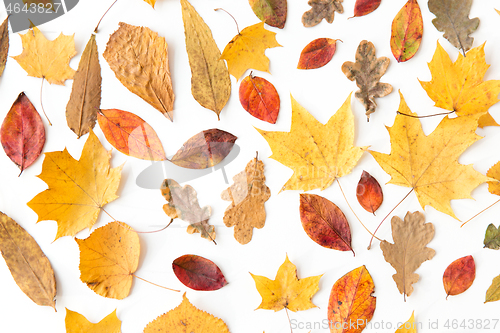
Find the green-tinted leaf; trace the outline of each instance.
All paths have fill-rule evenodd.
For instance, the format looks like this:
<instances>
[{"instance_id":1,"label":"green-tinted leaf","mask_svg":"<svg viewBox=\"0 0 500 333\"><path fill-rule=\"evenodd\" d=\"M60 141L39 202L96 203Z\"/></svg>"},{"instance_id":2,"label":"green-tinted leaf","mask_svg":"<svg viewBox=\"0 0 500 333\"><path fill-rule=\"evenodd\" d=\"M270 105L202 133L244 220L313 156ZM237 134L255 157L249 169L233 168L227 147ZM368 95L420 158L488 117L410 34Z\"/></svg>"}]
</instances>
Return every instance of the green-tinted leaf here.
<instances>
[{"instance_id":1,"label":"green-tinted leaf","mask_svg":"<svg viewBox=\"0 0 500 333\"><path fill-rule=\"evenodd\" d=\"M500 249L500 228L496 228L493 224L489 224L487 228L485 235L484 243L484 247L491 249L497 250Z\"/></svg>"},{"instance_id":2,"label":"green-tinted leaf","mask_svg":"<svg viewBox=\"0 0 500 333\"><path fill-rule=\"evenodd\" d=\"M421 42L423 30L423 22L420 8L416 0L409 0L398 13L392 22L391 37L391 50L395 58L399 62L404 62L412 58L419 48Z\"/></svg>"},{"instance_id":3,"label":"green-tinted leaf","mask_svg":"<svg viewBox=\"0 0 500 333\"><path fill-rule=\"evenodd\" d=\"M249 0L250 5L256 16L262 21L271 26L276 27L282 29L285 25L287 14L287 0Z\"/></svg>"}]
</instances>

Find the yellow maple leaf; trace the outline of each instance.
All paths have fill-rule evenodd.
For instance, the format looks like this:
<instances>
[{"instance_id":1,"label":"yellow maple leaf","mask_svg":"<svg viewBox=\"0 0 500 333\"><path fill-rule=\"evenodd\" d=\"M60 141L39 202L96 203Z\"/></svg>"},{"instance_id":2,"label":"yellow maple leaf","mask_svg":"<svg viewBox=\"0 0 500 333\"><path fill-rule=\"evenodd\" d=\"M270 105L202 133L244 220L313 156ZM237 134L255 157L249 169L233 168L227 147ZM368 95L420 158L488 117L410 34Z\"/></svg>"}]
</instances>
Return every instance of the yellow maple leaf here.
<instances>
[{"instance_id":1,"label":"yellow maple leaf","mask_svg":"<svg viewBox=\"0 0 500 333\"><path fill-rule=\"evenodd\" d=\"M234 76L238 81L247 69L252 69L269 72L269 59L264 53L266 49L281 46L277 41L275 37L276 33L264 29L264 21L259 23L246 27L227 44L220 58L227 61L229 73Z\"/></svg>"},{"instance_id":2,"label":"yellow maple leaf","mask_svg":"<svg viewBox=\"0 0 500 333\"><path fill-rule=\"evenodd\" d=\"M277 132L265 131L257 129L262 136L266 139L271 148L273 153L270 157L293 169L294 173L281 190L302 190L307 191L318 188L323 190L332 184L334 180L350 173L367 147L354 147L354 117L350 106L351 94L340 108L329 120L326 125L320 123L292 97L292 122L290 132Z\"/></svg>"},{"instance_id":3,"label":"yellow maple leaf","mask_svg":"<svg viewBox=\"0 0 500 333\"><path fill-rule=\"evenodd\" d=\"M117 318L115 310L104 318L99 322L95 324L90 322L82 315L76 312L66 309L66 315L65 319L66 333L121 333L121 321Z\"/></svg>"},{"instance_id":4,"label":"yellow maple leaf","mask_svg":"<svg viewBox=\"0 0 500 333\"><path fill-rule=\"evenodd\" d=\"M27 205L38 214L38 221L49 220L55 220L58 224L56 239L63 236L74 235L85 228L90 228L94 225L103 206L117 198L116 192L119 185L122 166L110 169L109 161L111 156L111 151L106 151L92 130L83 148L80 160L74 159L67 150L45 153L45 158L42 167L42 172L38 177L48 184L49 188L35 196Z\"/></svg>"},{"instance_id":5,"label":"yellow maple leaf","mask_svg":"<svg viewBox=\"0 0 500 333\"><path fill-rule=\"evenodd\" d=\"M255 282L258 291L262 298L262 302L257 309L267 309L277 311L286 308L294 312L305 310L316 307L318 307L310 301L313 296L319 289L319 281L322 275L314 276L301 279L297 279L296 266L290 262L287 255L284 263L280 267L276 275L275 280L268 279L267 277L255 275L250 273Z\"/></svg>"},{"instance_id":6,"label":"yellow maple leaf","mask_svg":"<svg viewBox=\"0 0 500 333\"><path fill-rule=\"evenodd\" d=\"M19 55L13 57L28 74L30 76L41 78L45 78L49 83L64 85L64 81L73 78L75 71L69 65L69 61L76 53L74 42L74 35L68 36L61 34L53 41L48 41L36 26L35 26L24 35L20 35L22 40L23 52Z\"/></svg>"},{"instance_id":7,"label":"yellow maple leaf","mask_svg":"<svg viewBox=\"0 0 500 333\"><path fill-rule=\"evenodd\" d=\"M371 151L370 152L379 164L392 177L388 183L413 188L423 209L429 205L442 212L458 219L453 212L449 200L471 198L470 192L480 184L491 179L474 170L473 166L459 164L457 160L464 150L482 137L475 134L479 113L474 117L459 117L451 119L446 116L431 134L425 136L419 119L398 114L392 127L388 127L391 143L391 153L387 154ZM408 107L401 93L400 94L401 100L398 112L409 115L415 115Z\"/></svg>"},{"instance_id":8,"label":"yellow maple leaf","mask_svg":"<svg viewBox=\"0 0 500 333\"><path fill-rule=\"evenodd\" d=\"M498 125L487 111L493 105L499 101L498 96L500 92L500 80L493 80L483 81L484 76L489 66L485 61L484 44L467 52L466 57L459 53L457 60L453 63L448 55L438 42L437 47L432 60L428 65L432 75L432 80L428 82L420 82L430 98L435 102L435 106L451 111L455 111L458 116L470 116L476 114L484 114L479 120L479 127L494 125Z\"/></svg>"}]
</instances>

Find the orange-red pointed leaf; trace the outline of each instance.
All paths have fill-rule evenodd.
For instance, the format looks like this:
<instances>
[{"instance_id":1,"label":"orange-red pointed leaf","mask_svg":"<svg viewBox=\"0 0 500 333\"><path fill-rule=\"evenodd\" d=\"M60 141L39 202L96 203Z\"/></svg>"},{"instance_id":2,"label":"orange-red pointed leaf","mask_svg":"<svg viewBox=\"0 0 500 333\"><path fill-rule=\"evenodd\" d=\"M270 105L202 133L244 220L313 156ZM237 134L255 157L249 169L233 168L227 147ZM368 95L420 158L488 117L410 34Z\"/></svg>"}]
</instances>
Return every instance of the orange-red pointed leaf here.
<instances>
[{"instance_id":1,"label":"orange-red pointed leaf","mask_svg":"<svg viewBox=\"0 0 500 333\"><path fill-rule=\"evenodd\" d=\"M421 11L419 6L417 0L409 0L402 8L395 17L392 23L391 34L391 39L390 43L392 52L395 58L399 62L404 62L412 58L418 50L422 39L423 29L423 21Z\"/></svg>"},{"instance_id":2,"label":"orange-red pointed leaf","mask_svg":"<svg viewBox=\"0 0 500 333\"><path fill-rule=\"evenodd\" d=\"M15 101L3 122L0 130L1 136L1 143L8 157L20 168L21 172L32 164L39 156L43 148L45 141L45 131L43 123L40 116L26 95L22 92Z\"/></svg>"},{"instance_id":3,"label":"orange-red pointed leaf","mask_svg":"<svg viewBox=\"0 0 500 333\"><path fill-rule=\"evenodd\" d=\"M195 255L184 255L174 260L172 264L173 270L178 279L186 286L192 289L206 291L218 290L227 284L226 279L217 265L211 261L203 257Z\"/></svg>"},{"instance_id":4,"label":"orange-red pointed leaf","mask_svg":"<svg viewBox=\"0 0 500 333\"><path fill-rule=\"evenodd\" d=\"M162 145L154 129L140 117L132 113L116 109L108 109L106 110L101 110L98 116L99 125L109 143L115 147L119 151L127 155L141 159L158 161L165 160L166 158Z\"/></svg>"},{"instance_id":5,"label":"orange-red pointed leaf","mask_svg":"<svg viewBox=\"0 0 500 333\"><path fill-rule=\"evenodd\" d=\"M253 76L250 74L240 83L239 94L240 102L244 109L253 116L259 119L270 123L275 124L280 110L280 98L273 84L263 78Z\"/></svg>"},{"instance_id":6,"label":"orange-red pointed leaf","mask_svg":"<svg viewBox=\"0 0 500 333\"><path fill-rule=\"evenodd\" d=\"M287 0L249 0L250 5L256 16L262 21L271 26L283 29L285 24L287 15Z\"/></svg>"},{"instance_id":7,"label":"orange-red pointed leaf","mask_svg":"<svg viewBox=\"0 0 500 333\"><path fill-rule=\"evenodd\" d=\"M443 281L444 287L448 297L450 295L457 295L462 293L468 289L472 284L475 278L475 263L473 257L470 255L458 259L451 263L446 269L443 276Z\"/></svg>"},{"instance_id":8,"label":"orange-red pointed leaf","mask_svg":"<svg viewBox=\"0 0 500 333\"><path fill-rule=\"evenodd\" d=\"M383 201L383 193L379 183L376 179L367 172L363 170L363 173L358 183L356 191L358 201L363 208L368 212L373 213L379 208Z\"/></svg>"},{"instance_id":9,"label":"orange-red pointed leaf","mask_svg":"<svg viewBox=\"0 0 500 333\"><path fill-rule=\"evenodd\" d=\"M368 271L365 266L360 266L345 275L336 281L331 291L328 307L328 319L331 333L357 333L361 332L372 318L376 305L376 298L371 295L374 291L374 283ZM346 323L356 323L356 325L351 325L346 328Z\"/></svg>"},{"instance_id":10,"label":"orange-red pointed leaf","mask_svg":"<svg viewBox=\"0 0 500 333\"><path fill-rule=\"evenodd\" d=\"M299 69L314 69L322 67L326 65L332 58L336 50L336 39L324 38L318 38L309 43L302 51L300 57L297 67Z\"/></svg>"},{"instance_id":11,"label":"orange-red pointed leaf","mask_svg":"<svg viewBox=\"0 0 500 333\"><path fill-rule=\"evenodd\" d=\"M358 17L367 15L376 10L379 6L381 2L381 0L357 0L355 4L354 11L354 17Z\"/></svg>"},{"instance_id":12,"label":"orange-red pointed leaf","mask_svg":"<svg viewBox=\"0 0 500 333\"><path fill-rule=\"evenodd\" d=\"M320 196L311 194L300 194L300 216L303 227L309 237L321 246L342 251L353 251L351 245L351 234L348 222L342 211L332 202Z\"/></svg>"}]
</instances>

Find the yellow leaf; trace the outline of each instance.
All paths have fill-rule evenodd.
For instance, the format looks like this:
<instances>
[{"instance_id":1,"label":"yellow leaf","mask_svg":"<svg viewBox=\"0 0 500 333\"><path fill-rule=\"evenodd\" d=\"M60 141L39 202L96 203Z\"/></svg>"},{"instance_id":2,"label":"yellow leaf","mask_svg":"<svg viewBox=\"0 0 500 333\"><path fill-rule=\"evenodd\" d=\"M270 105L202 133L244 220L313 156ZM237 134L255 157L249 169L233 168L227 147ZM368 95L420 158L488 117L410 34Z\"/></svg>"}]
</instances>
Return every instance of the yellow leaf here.
<instances>
[{"instance_id":1,"label":"yellow leaf","mask_svg":"<svg viewBox=\"0 0 500 333\"><path fill-rule=\"evenodd\" d=\"M99 322L95 324L90 322L82 315L76 312L66 309L66 315L65 319L66 333L121 333L121 321L117 318L115 310L104 318Z\"/></svg>"},{"instance_id":2,"label":"yellow leaf","mask_svg":"<svg viewBox=\"0 0 500 333\"><path fill-rule=\"evenodd\" d=\"M384 170L393 177L388 183L413 188L423 209L428 205L457 219L451 208L450 200L472 198L469 193L480 184L491 179L474 170L473 165L463 165L458 163L458 159L465 149L481 138L475 134L479 114L469 117L459 117L452 119L445 117L429 136L425 136L419 119L398 114L392 127L388 127L391 143L391 154L387 154L371 151L370 152ZM401 93L401 100L398 112L408 115L415 115L408 107Z\"/></svg>"},{"instance_id":3,"label":"yellow leaf","mask_svg":"<svg viewBox=\"0 0 500 333\"><path fill-rule=\"evenodd\" d=\"M286 257L285 261L280 267L276 275L275 280L271 280L263 276L260 276L250 273L256 284L257 289L262 298L262 302L257 309L267 309L277 311L286 308L294 312L305 310L316 307L318 307L310 301L313 296L319 289L319 281L322 275L309 277L302 279L297 279L296 266Z\"/></svg>"},{"instance_id":4,"label":"yellow leaf","mask_svg":"<svg viewBox=\"0 0 500 333\"><path fill-rule=\"evenodd\" d=\"M121 299L127 297L131 288L134 273L137 269L139 260L140 248L139 238L136 232L123 222L111 222L104 226L97 229L86 239L75 239L78 244L80 251L80 279L91 289L99 295L110 298Z\"/></svg>"},{"instance_id":5,"label":"yellow leaf","mask_svg":"<svg viewBox=\"0 0 500 333\"><path fill-rule=\"evenodd\" d=\"M477 114L483 115L479 120L479 127L497 124L487 112L490 107L499 101L498 96L500 92L500 80L493 80L483 81L484 76L489 66L485 61L484 44L468 51L465 58L462 54L459 54L457 59L453 64L448 55L438 42L437 47L432 60L428 65L432 75L432 80L429 82L420 82L430 98L435 102L435 106L451 111L455 111L458 116L469 116Z\"/></svg>"},{"instance_id":6,"label":"yellow leaf","mask_svg":"<svg viewBox=\"0 0 500 333\"><path fill-rule=\"evenodd\" d=\"M38 221L49 220L55 220L58 224L56 239L63 236L74 235L85 228L90 228L94 225L103 206L117 198L116 192L120 183L121 167L110 168L109 160L111 156L111 151L106 151L92 130L83 148L80 160L76 160L69 154L67 150L45 153L45 157L42 167L42 172L38 177L44 181L50 188L40 193L28 202L28 206L38 214Z\"/></svg>"},{"instance_id":7,"label":"yellow leaf","mask_svg":"<svg viewBox=\"0 0 500 333\"><path fill-rule=\"evenodd\" d=\"M238 81L247 69L252 69L269 72L269 60L264 53L267 48L282 46L277 42L275 37L276 33L264 29L264 22L260 22L251 26L245 28L227 44L220 58L227 61L230 74L234 76Z\"/></svg>"},{"instance_id":8,"label":"yellow leaf","mask_svg":"<svg viewBox=\"0 0 500 333\"><path fill-rule=\"evenodd\" d=\"M320 123L292 97L292 123L290 132L274 132L258 130L261 135L267 140L273 152L270 157L293 169L294 173L281 190L302 190L307 191L318 188L323 190L332 184L334 180L350 173L367 147L354 147L354 117L350 105L351 96L349 96L340 108L329 120L326 125Z\"/></svg>"},{"instance_id":9,"label":"yellow leaf","mask_svg":"<svg viewBox=\"0 0 500 333\"><path fill-rule=\"evenodd\" d=\"M143 333L165 333L169 332L184 333L229 333L227 326L222 320L204 311L198 309L191 304L184 293L182 301L180 305L155 319L146 326Z\"/></svg>"},{"instance_id":10,"label":"yellow leaf","mask_svg":"<svg viewBox=\"0 0 500 333\"><path fill-rule=\"evenodd\" d=\"M69 65L69 61L76 53L74 42L74 35L70 36L66 36L61 33L55 40L51 41L47 40L36 26L35 26L24 35L20 35L22 40L23 52L19 55L13 57L28 74L30 76L41 78L45 78L49 83L53 83L63 85L65 80L73 78L75 71Z\"/></svg>"},{"instance_id":11,"label":"yellow leaf","mask_svg":"<svg viewBox=\"0 0 500 333\"><path fill-rule=\"evenodd\" d=\"M145 2L149 4L154 8L155 4L156 4L156 0L144 0Z\"/></svg>"},{"instance_id":12,"label":"yellow leaf","mask_svg":"<svg viewBox=\"0 0 500 333\"><path fill-rule=\"evenodd\" d=\"M414 311L413 311L411 316L410 319L398 328L395 333L417 333L417 325L419 325L415 322L414 315Z\"/></svg>"}]
</instances>

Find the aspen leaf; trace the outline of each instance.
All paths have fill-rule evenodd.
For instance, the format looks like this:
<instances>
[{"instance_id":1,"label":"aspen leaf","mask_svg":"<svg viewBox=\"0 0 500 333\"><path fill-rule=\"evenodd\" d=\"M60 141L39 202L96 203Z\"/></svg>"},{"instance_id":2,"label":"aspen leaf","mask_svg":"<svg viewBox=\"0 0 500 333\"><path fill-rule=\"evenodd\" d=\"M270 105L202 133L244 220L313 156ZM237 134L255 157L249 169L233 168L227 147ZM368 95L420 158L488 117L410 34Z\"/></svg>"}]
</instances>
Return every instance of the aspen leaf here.
<instances>
[{"instance_id":1,"label":"aspen leaf","mask_svg":"<svg viewBox=\"0 0 500 333\"><path fill-rule=\"evenodd\" d=\"M499 301L500 299L500 275L492 279L492 283L486 292L485 301L484 303L491 302Z\"/></svg>"},{"instance_id":2,"label":"aspen leaf","mask_svg":"<svg viewBox=\"0 0 500 333\"><path fill-rule=\"evenodd\" d=\"M249 0L250 5L253 11L258 18L265 23L271 26L283 29L286 21L287 15L287 0Z\"/></svg>"},{"instance_id":3,"label":"aspen leaf","mask_svg":"<svg viewBox=\"0 0 500 333\"><path fill-rule=\"evenodd\" d=\"M309 11L305 12L302 17L302 22L305 27L312 27L317 25L324 19L329 23L333 23L335 12L342 14L344 11L342 4L343 0L309 0L308 4L312 7Z\"/></svg>"},{"instance_id":4,"label":"aspen leaf","mask_svg":"<svg viewBox=\"0 0 500 333\"><path fill-rule=\"evenodd\" d=\"M66 315L65 319L66 333L121 333L121 321L117 318L115 310L100 321L98 323L94 324L90 322L82 315L76 312L66 309Z\"/></svg>"},{"instance_id":5,"label":"aspen leaf","mask_svg":"<svg viewBox=\"0 0 500 333\"><path fill-rule=\"evenodd\" d=\"M485 234L484 243L484 247L487 248L496 250L500 249L500 228L495 227L493 224L489 224L486 230Z\"/></svg>"},{"instance_id":6,"label":"aspen leaf","mask_svg":"<svg viewBox=\"0 0 500 333\"><path fill-rule=\"evenodd\" d=\"M209 259L196 255L183 255L173 261L172 266L175 275L184 285L194 290L211 291L219 289L228 284L219 267Z\"/></svg>"},{"instance_id":7,"label":"aspen leaf","mask_svg":"<svg viewBox=\"0 0 500 333\"><path fill-rule=\"evenodd\" d=\"M280 267L276 275L275 280L270 279L250 273L255 282L258 291L262 298L262 302L257 309L265 309L277 311L287 308L289 310L295 312L317 307L311 300L313 296L319 289L319 281L322 275L314 276L301 279L297 278L296 266L290 262L287 255L284 263Z\"/></svg>"},{"instance_id":8,"label":"aspen leaf","mask_svg":"<svg viewBox=\"0 0 500 333\"><path fill-rule=\"evenodd\" d=\"M9 35L8 26L9 28L8 16L0 26L0 76L2 75L5 68L8 55L9 47Z\"/></svg>"},{"instance_id":9,"label":"aspen leaf","mask_svg":"<svg viewBox=\"0 0 500 333\"><path fill-rule=\"evenodd\" d=\"M413 311L411 316L408 321L407 321L398 328L395 332L396 333L417 333L417 329L418 325L415 321L414 315L414 311Z\"/></svg>"},{"instance_id":10,"label":"aspen leaf","mask_svg":"<svg viewBox=\"0 0 500 333\"><path fill-rule=\"evenodd\" d=\"M376 179L367 172L363 171L362 175L359 181L357 186L356 193L358 201L363 208L367 211L374 214L377 209L379 208L383 201L383 193L379 183Z\"/></svg>"},{"instance_id":11,"label":"aspen leaf","mask_svg":"<svg viewBox=\"0 0 500 333\"><path fill-rule=\"evenodd\" d=\"M473 257L470 255L458 259L451 263L446 269L443 275L443 282L444 288L447 294L447 299L449 295L457 295L462 293L468 289L472 284L475 278L476 273L476 269L475 264Z\"/></svg>"},{"instance_id":12,"label":"aspen leaf","mask_svg":"<svg viewBox=\"0 0 500 333\"><path fill-rule=\"evenodd\" d=\"M318 38L309 43L302 51L300 57L297 67L299 69L314 69L322 67L326 65L332 58L335 53L336 49L336 39L324 38Z\"/></svg>"},{"instance_id":13,"label":"aspen leaf","mask_svg":"<svg viewBox=\"0 0 500 333\"><path fill-rule=\"evenodd\" d=\"M418 50L422 39L423 29L423 21L421 11L419 6L417 0L408 0L408 2L403 6L394 19L392 23L390 44L393 55L398 62L405 62L412 58Z\"/></svg>"},{"instance_id":14,"label":"aspen leaf","mask_svg":"<svg viewBox=\"0 0 500 333\"><path fill-rule=\"evenodd\" d=\"M243 79L240 85L239 92L239 96L240 102L244 109L253 116L259 119L273 124L276 123L280 108L280 99L277 91L273 84L263 78L254 76L250 72L250 75Z\"/></svg>"},{"instance_id":15,"label":"aspen leaf","mask_svg":"<svg viewBox=\"0 0 500 333\"><path fill-rule=\"evenodd\" d=\"M380 6L381 2L381 0L356 0L355 6L354 9L354 17L358 17L367 15L374 11Z\"/></svg>"}]
</instances>

